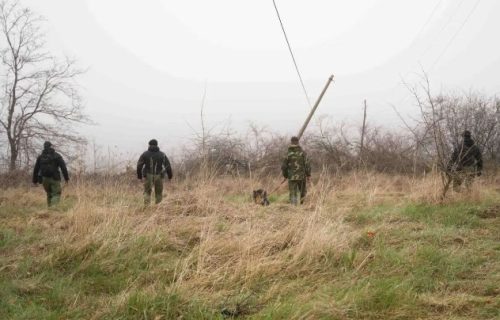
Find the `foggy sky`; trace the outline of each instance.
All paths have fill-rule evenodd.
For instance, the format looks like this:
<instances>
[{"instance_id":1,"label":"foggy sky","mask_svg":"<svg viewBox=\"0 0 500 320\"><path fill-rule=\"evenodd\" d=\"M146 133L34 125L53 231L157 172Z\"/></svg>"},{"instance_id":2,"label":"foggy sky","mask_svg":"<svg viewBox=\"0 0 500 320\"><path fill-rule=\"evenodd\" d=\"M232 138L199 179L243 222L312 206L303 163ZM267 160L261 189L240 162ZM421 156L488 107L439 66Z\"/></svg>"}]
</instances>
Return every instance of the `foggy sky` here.
<instances>
[{"instance_id":1,"label":"foggy sky","mask_svg":"<svg viewBox=\"0 0 500 320\"><path fill-rule=\"evenodd\" d=\"M252 121L284 134L297 133L309 109L292 64L271 0L239 1L235 0L187 1L150 0L146 1L118 0L25 0L21 2L46 18L48 46L53 53L77 58L81 66L90 69L80 80L87 112L98 125L80 128L84 135L102 145L133 153L142 151L150 138L155 137L166 150L185 144L200 125L199 114L204 88L207 82L205 118L209 125L230 121L233 128L244 132ZM350 1L330 0L276 0L312 102L314 101L331 73L335 75L335 83L331 86L318 110L318 115L330 115L334 120L352 123L361 121L363 98L368 100L368 118L370 123L396 127L400 124L390 105L394 104L403 115L415 113L416 109L401 81L414 82L422 68L428 72L435 92L445 89L458 90L478 90L494 96L500 91L500 47L498 40L500 2L495 0L481 0L471 15L477 0L354 0Z\"/></svg>"}]
</instances>

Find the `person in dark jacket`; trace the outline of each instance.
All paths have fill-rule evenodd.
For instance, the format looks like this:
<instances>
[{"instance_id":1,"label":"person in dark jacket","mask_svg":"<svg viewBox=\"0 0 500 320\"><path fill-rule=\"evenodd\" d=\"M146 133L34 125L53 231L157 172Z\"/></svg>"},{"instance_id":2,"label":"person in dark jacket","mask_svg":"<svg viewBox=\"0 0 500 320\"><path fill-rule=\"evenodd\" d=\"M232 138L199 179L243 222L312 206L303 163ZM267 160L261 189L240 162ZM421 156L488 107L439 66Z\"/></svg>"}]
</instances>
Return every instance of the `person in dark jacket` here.
<instances>
[{"instance_id":1,"label":"person in dark jacket","mask_svg":"<svg viewBox=\"0 0 500 320\"><path fill-rule=\"evenodd\" d=\"M471 137L471 131L465 130L462 135L463 139L461 143L455 147L448 165L448 171L451 175L454 190L458 192L460 190L460 186L465 182L465 186L469 191L475 176L481 176L483 167L482 154L479 148Z\"/></svg>"},{"instance_id":2,"label":"person in dark jacket","mask_svg":"<svg viewBox=\"0 0 500 320\"><path fill-rule=\"evenodd\" d=\"M311 174L311 169L309 161L305 153L299 144L299 139L295 136L291 138L291 144L288 148L287 154L281 165L282 174L284 178L288 179L289 191L289 200L292 205L297 205L300 198L300 203L302 204L307 193L306 180L310 178Z\"/></svg>"},{"instance_id":3,"label":"person in dark jacket","mask_svg":"<svg viewBox=\"0 0 500 320\"><path fill-rule=\"evenodd\" d=\"M47 195L47 203L49 207L58 204L60 200L62 190L61 185L61 170L66 184L69 180L69 176L65 162L60 154L56 152L52 146L51 142L47 141L43 144L44 149L39 157L38 155L33 172L33 182L35 185L39 183L42 184Z\"/></svg>"},{"instance_id":4,"label":"person in dark jacket","mask_svg":"<svg viewBox=\"0 0 500 320\"><path fill-rule=\"evenodd\" d=\"M169 180L173 177L172 169L169 160L165 154L159 150L157 139L153 139L149 141L148 150L143 153L140 157L137 164L137 177L141 180L145 177L144 188L144 203L149 206L151 199L151 195L153 187L155 192L155 203L157 204L162 201L163 189L163 179L166 173Z\"/></svg>"}]
</instances>

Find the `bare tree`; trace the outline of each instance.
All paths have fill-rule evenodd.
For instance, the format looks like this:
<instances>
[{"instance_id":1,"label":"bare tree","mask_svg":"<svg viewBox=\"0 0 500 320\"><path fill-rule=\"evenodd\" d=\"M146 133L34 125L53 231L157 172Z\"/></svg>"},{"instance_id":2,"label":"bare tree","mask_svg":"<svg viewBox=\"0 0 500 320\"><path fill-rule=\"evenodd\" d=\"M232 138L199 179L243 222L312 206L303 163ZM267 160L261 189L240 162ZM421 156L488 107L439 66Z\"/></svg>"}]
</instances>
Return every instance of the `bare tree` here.
<instances>
[{"instance_id":1,"label":"bare tree","mask_svg":"<svg viewBox=\"0 0 500 320\"><path fill-rule=\"evenodd\" d=\"M441 174L443 184L442 199L446 196L454 173L447 168L453 148L460 145L461 134L466 130L471 131L477 146L488 154L490 159L496 162L497 149L499 132L498 119L498 105L496 100L487 98L483 95L472 92L467 93L437 94L432 94L429 78L424 71L420 83L413 86L407 85L415 100L421 114L421 118L416 129L410 129L416 137L416 148L427 145L433 146L425 149Z\"/></svg>"},{"instance_id":2,"label":"bare tree","mask_svg":"<svg viewBox=\"0 0 500 320\"><path fill-rule=\"evenodd\" d=\"M441 198L444 199L449 188L452 178L446 167L452 151L447 141L446 129L444 123L444 115L443 110L439 107L442 102L440 97L435 98L432 93L429 79L424 70L421 78L421 82L413 86L406 84L409 90L413 96L420 111L422 119L421 124L425 129L426 136L422 137L421 141L426 141L428 133L433 144L431 151L434 164L440 173L443 189L442 188Z\"/></svg>"},{"instance_id":3,"label":"bare tree","mask_svg":"<svg viewBox=\"0 0 500 320\"><path fill-rule=\"evenodd\" d=\"M462 132L466 129L472 132L476 143L485 153L487 157L491 159L495 157L494 151L499 129L498 126L498 119L496 118L497 108L496 101L478 93L473 92L469 92L464 94L457 94L441 95L437 97L438 105L438 110L442 115L446 132L447 138L452 145L459 145L459 138Z\"/></svg>"},{"instance_id":4,"label":"bare tree","mask_svg":"<svg viewBox=\"0 0 500 320\"><path fill-rule=\"evenodd\" d=\"M1 37L0 41L2 78L0 84L3 90L0 108L0 121L1 133L8 144L9 172L19 167L19 159L24 154L29 155L34 143L44 139L54 140L60 146L64 142L80 143L84 141L72 128L75 123L86 123L90 121L82 111L83 105L79 92L79 88L75 80L83 71L77 68L74 60L70 59L59 60L45 49L44 33L41 28L44 19L16 1L1 1L0 6L0 27Z\"/></svg>"}]
</instances>

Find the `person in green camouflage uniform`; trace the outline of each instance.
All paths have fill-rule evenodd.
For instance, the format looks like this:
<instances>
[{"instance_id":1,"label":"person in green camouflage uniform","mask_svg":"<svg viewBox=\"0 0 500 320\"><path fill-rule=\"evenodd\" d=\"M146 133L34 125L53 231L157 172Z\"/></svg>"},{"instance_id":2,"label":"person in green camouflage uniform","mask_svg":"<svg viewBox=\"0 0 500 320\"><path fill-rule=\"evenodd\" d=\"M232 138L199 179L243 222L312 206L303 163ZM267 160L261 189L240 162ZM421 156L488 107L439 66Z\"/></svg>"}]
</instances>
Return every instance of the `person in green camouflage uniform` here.
<instances>
[{"instance_id":1,"label":"person in green camouflage uniform","mask_svg":"<svg viewBox=\"0 0 500 320\"><path fill-rule=\"evenodd\" d=\"M460 187L464 182L467 191L470 191L474 178L481 175L483 167L482 154L479 148L471 137L471 131L465 130L462 135L463 140L459 145L455 147L447 168L447 171L452 180L453 188L455 192L460 192Z\"/></svg>"},{"instance_id":2,"label":"person in green camouflage uniform","mask_svg":"<svg viewBox=\"0 0 500 320\"><path fill-rule=\"evenodd\" d=\"M41 182L47 195L47 203L49 207L59 203L62 191L61 184L61 176L60 172L61 170L66 183L69 182L69 176L66 165L61 155L52 148L52 144L47 140L44 144L44 149L41 155L37 157L37 158L33 172L33 183L36 185Z\"/></svg>"},{"instance_id":3,"label":"person in green camouflage uniform","mask_svg":"<svg viewBox=\"0 0 500 320\"><path fill-rule=\"evenodd\" d=\"M291 204L297 205L300 198L300 202L302 205L307 192L306 183L311 175L311 169L309 161L305 153L299 145L299 139L296 137L291 137L291 144L288 148L287 155L282 164L281 169L284 178L288 179L289 191L289 199Z\"/></svg>"},{"instance_id":4,"label":"person in green camouflage uniform","mask_svg":"<svg viewBox=\"0 0 500 320\"><path fill-rule=\"evenodd\" d=\"M165 154L159 149L157 140L153 139L149 141L148 150L143 153L140 157L137 164L137 176L141 181L143 177L145 178L144 187L144 205L150 205L151 197L153 186L155 193L155 203L157 204L162 201L163 189L163 179L166 173L169 180L173 178L172 169L169 160Z\"/></svg>"}]
</instances>

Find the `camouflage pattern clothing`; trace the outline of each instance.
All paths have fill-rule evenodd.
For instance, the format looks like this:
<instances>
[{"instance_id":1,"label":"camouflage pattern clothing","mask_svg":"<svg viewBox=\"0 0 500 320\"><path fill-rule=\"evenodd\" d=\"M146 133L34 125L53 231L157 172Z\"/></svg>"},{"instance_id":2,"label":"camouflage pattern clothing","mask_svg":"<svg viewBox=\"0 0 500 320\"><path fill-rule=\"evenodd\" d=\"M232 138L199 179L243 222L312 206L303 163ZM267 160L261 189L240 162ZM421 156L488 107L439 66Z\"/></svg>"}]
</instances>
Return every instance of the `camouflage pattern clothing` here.
<instances>
[{"instance_id":1,"label":"camouflage pattern clothing","mask_svg":"<svg viewBox=\"0 0 500 320\"><path fill-rule=\"evenodd\" d=\"M302 204L307 193L306 181L305 179L303 180L288 180L289 194L289 200L291 204L297 205L298 203L298 199L300 199L300 204Z\"/></svg>"},{"instance_id":2,"label":"camouflage pattern clothing","mask_svg":"<svg viewBox=\"0 0 500 320\"><path fill-rule=\"evenodd\" d=\"M298 204L298 199L302 204L307 192L306 187L306 178L310 177L311 173L310 163L305 153L299 145L292 144L288 148L287 156L283 161L281 168L283 177L288 179L290 203L296 205Z\"/></svg>"},{"instance_id":3,"label":"camouflage pattern clothing","mask_svg":"<svg viewBox=\"0 0 500 320\"><path fill-rule=\"evenodd\" d=\"M60 200L62 190L61 185L61 171L66 182L69 182L69 176L66 165L61 155L54 150L49 142L44 143L44 149L36 161L33 173L33 184L41 183L42 184L47 195L47 203L49 207L58 204Z\"/></svg>"},{"instance_id":4,"label":"camouflage pattern clothing","mask_svg":"<svg viewBox=\"0 0 500 320\"><path fill-rule=\"evenodd\" d=\"M146 178L144 184L144 202L147 206L151 200L152 189L154 188L155 194L155 203L157 204L162 201L163 187L163 179L166 173L169 180L172 179L173 174L169 160L165 154L161 152L158 146L150 145L147 151L142 154L139 159L137 165L137 175L138 179Z\"/></svg>"},{"instance_id":5,"label":"camouflage pattern clothing","mask_svg":"<svg viewBox=\"0 0 500 320\"><path fill-rule=\"evenodd\" d=\"M452 180L453 190L456 192L460 192L460 188L463 183L464 183L467 190L470 191L472 186L473 181L477 173L476 169L473 167L464 167L463 169L459 171L455 171L452 175Z\"/></svg>"},{"instance_id":6,"label":"camouflage pattern clothing","mask_svg":"<svg viewBox=\"0 0 500 320\"><path fill-rule=\"evenodd\" d=\"M42 184L47 196L47 203L49 207L53 205L57 205L60 201L61 193L62 193L61 182L52 178L44 177L42 179Z\"/></svg>"},{"instance_id":7,"label":"camouflage pattern clothing","mask_svg":"<svg viewBox=\"0 0 500 320\"><path fill-rule=\"evenodd\" d=\"M469 132L467 130L464 134L464 138L461 144L455 147L447 169L451 177L453 184L453 188L456 192L460 191L460 187L465 181L466 190L470 190L475 176L480 176L482 172L483 167L482 154L479 148L472 139Z\"/></svg>"},{"instance_id":8,"label":"camouflage pattern clothing","mask_svg":"<svg viewBox=\"0 0 500 320\"><path fill-rule=\"evenodd\" d=\"M154 188L155 194L155 203L157 204L161 202L162 201L163 189L163 177L160 175L147 174L145 178L144 187L144 204L149 204L151 200L151 196L153 188Z\"/></svg>"}]
</instances>

